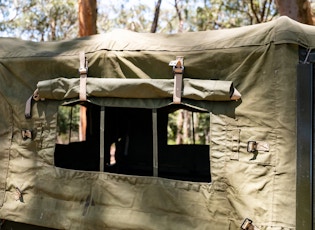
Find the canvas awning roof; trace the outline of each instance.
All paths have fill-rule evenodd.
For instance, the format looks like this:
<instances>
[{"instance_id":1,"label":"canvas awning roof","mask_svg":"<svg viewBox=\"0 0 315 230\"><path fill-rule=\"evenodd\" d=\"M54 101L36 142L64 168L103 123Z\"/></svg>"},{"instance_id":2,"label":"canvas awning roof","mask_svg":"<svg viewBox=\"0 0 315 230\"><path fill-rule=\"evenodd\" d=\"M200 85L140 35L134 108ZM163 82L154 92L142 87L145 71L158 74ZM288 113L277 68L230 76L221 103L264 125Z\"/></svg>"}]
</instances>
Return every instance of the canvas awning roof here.
<instances>
[{"instance_id":1,"label":"canvas awning roof","mask_svg":"<svg viewBox=\"0 0 315 230\"><path fill-rule=\"evenodd\" d=\"M87 37L66 41L42 43L36 43L17 39L1 38L0 49L0 58L27 57L50 57L58 55L72 55L77 54L83 50L87 53L98 50L119 51L169 51L176 52L191 51L189 52L204 50L251 46L273 43L278 44L289 43L301 45L310 48L315 48L315 33L312 26L301 24L284 16L276 20L267 23L226 30L221 30L219 34L215 31L194 32L177 34L163 34L137 33L125 30L117 30L104 34Z\"/></svg>"}]
</instances>

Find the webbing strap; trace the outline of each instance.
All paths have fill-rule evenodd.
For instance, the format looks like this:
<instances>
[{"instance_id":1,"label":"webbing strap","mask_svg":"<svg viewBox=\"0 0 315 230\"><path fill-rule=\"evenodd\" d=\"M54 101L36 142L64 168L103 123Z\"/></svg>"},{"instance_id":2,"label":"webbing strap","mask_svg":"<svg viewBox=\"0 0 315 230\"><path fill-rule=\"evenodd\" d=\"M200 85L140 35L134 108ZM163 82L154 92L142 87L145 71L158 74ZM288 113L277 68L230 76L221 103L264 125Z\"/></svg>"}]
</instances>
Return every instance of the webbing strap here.
<instances>
[{"instance_id":1,"label":"webbing strap","mask_svg":"<svg viewBox=\"0 0 315 230\"><path fill-rule=\"evenodd\" d=\"M87 61L85 57L85 53L84 52L80 52L79 59L80 57L80 65L79 69L80 77L80 84L79 95L80 101L86 101L87 97L86 96L86 83L88 67L87 65Z\"/></svg>"},{"instance_id":2,"label":"webbing strap","mask_svg":"<svg viewBox=\"0 0 315 230\"><path fill-rule=\"evenodd\" d=\"M178 104L182 103L181 102L182 88L183 75L184 69L184 64L183 57L181 56L177 56L175 61L171 61L169 65L173 66L174 80L174 88L173 99L173 103Z\"/></svg>"}]
</instances>

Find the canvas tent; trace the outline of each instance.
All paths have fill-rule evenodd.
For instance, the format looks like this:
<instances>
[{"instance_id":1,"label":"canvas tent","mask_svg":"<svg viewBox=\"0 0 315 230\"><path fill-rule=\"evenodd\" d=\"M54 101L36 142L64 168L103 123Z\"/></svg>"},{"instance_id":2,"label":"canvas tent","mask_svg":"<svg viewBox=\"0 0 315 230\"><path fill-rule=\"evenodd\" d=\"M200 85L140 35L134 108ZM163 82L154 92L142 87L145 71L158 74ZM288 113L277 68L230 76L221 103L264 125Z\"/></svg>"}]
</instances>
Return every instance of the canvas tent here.
<instances>
[{"instance_id":1,"label":"canvas tent","mask_svg":"<svg viewBox=\"0 0 315 230\"><path fill-rule=\"evenodd\" d=\"M296 106L301 106L306 121L308 112L297 100L298 91L297 68L303 73L312 72L310 61L313 56L311 50L315 48L315 28L300 24L284 16L276 20L263 24L234 29L176 34L171 35L140 33L120 30L105 34L58 42L37 43L8 38L0 38L0 216L4 229L40 229L44 228L65 229L236 229L253 226L257 229L297 229L301 222L305 230L309 224L312 206L308 199L309 193L302 194L305 187L310 186L309 171L298 171L311 161L299 159L298 151L307 151L307 133L303 137L304 143L299 143L299 113ZM187 145L169 146L166 142L168 113L179 108L210 114L210 145ZM78 104L85 108L87 125L85 141L66 144L56 144L57 133L58 107L72 107ZM124 140L124 153L117 158L119 165L113 172L105 166L109 158L110 143L117 139ZM305 179L299 188L299 174ZM304 200L299 201L299 191ZM308 92L305 87L300 95ZM232 101L234 92L237 100ZM297 210L303 210L300 217ZM297 65L303 60L302 66Z\"/></svg>"}]
</instances>

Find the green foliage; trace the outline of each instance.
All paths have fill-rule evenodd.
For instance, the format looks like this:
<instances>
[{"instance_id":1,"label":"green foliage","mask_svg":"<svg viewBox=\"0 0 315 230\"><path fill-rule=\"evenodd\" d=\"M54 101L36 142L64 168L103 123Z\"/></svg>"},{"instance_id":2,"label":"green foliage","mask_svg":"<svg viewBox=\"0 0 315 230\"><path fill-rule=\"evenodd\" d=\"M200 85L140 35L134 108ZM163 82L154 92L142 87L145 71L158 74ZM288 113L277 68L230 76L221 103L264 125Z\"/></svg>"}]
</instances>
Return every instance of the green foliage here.
<instances>
[{"instance_id":1,"label":"green foliage","mask_svg":"<svg viewBox=\"0 0 315 230\"><path fill-rule=\"evenodd\" d=\"M270 20L277 14L273 0L264 1L258 0L180 0L163 0L161 5L160 14L157 31L159 33L175 33L179 31L194 31L207 30L236 27L263 22ZM38 41L46 41L59 40L77 37L78 31L78 0L72 0L0 0L0 36L9 36L20 37L24 39ZM140 32L150 32L152 22L155 8L154 1L128 0L104 1L98 0L98 6L97 31L100 33L105 33L113 29L127 29ZM176 2L177 9L174 7Z\"/></svg>"},{"instance_id":2,"label":"green foliage","mask_svg":"<svg viewBox=\"0 0 315 230\"><path fill-rule=\"evenodd\" d=\"M0 9L2 12L2 19L0 16L0 31L1 31L8 35L24 38L29 40L42 41L60 40L67 38L72 38L77 36L77 0L71 0L66 1L60 0L40 0L42 1L29 0L25 1L21 0L4 0L0 2Z\"/></svg>"},{"instance_id":3,"label":"green foliage","mask_svg":"<svg viewBox=\"0 0 315 230\"><path fill-rule=\"evenodd\" d=\"M193 112L186 110L181 109L169 114L168 117L168 124L167 128L168 136L167 134L168 140L168 145L179 144L200 144L204 145L209 144L210 136L210 126L209 128L210 118L209 113Z\"/></svg>"},{"instance_id":4,"label":"green foliage","mask_svg":"<svg viewBox=\"0 0 315 230\"><path fill-rule=\"evenodd\" d=\"M76 141L78 138L79 127L80 117L80 107L81 106L78 105L74 106L59 106L58 110L57 119L57 131L58 135L57 138L57 142L61 143L65 143L73 141Z\"/></svg>"},{"instance_id":5,"label":"green foliage","mask_svg":"<svg viewBox=\"0 0 315 230\"><path fill-rule=\"evenodd\" d=\"M273 18L277 13L275 5L272 0L266 1L252 0L254 1L245 0L241 1L237 0L205 0L203 5L198 7L197 10L196 23L198 27L198 30L202 30L217 29L237 27L259 23L268 21L273 19Z\"/></svg>"},{"instance_id":6,"label":"green foliage","mask_svg":"<svg viewBox=\"0 0 315 230\"><path fill-rule=\"evenodd\" d=\"M138 1L138 4L136 5L131 4L128 0L119 0L115 1L103 1L105 2L99 1L98 4L98 32L103 33L109 31L113 29L127 29L139 32L149 32L150 30L151 22L153 18L154 11L150 5L143 3L145 1Z\"/></svg>"}]
</instances>

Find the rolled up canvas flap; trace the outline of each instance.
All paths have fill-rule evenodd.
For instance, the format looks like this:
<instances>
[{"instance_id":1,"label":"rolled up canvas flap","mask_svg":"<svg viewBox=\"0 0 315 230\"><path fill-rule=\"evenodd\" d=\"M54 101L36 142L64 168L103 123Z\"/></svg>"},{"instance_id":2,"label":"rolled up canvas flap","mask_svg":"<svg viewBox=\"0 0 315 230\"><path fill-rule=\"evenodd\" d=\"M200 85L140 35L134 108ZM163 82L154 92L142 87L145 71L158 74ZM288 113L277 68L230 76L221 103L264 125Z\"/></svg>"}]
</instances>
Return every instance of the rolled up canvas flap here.
<instances>
[{"instance_id":1,"label":"rolled up canvas flap","mask_svg":"<svg viewBox=\"0 0 315 230\"><path fill-rule=\"evenodd\" d=\"M173 96L173 88L174 84L173 79L128 79L106 78L87 78L87 97L99 97L122 98L145 99L150 99L169 98ZM232 81L212 80L188 79L184 79L183 82L182 97L188 99L210 101L226 101L235 100L240 98L240 94L235 98L235 92ZM37 84L39 94L41 98L57 100L71 99L79 97L79 78L74 78L70 79L66 78L56 78L56 79L41 81Z\"/></svg>"}]
</instances>

